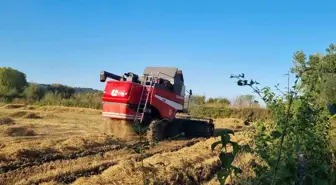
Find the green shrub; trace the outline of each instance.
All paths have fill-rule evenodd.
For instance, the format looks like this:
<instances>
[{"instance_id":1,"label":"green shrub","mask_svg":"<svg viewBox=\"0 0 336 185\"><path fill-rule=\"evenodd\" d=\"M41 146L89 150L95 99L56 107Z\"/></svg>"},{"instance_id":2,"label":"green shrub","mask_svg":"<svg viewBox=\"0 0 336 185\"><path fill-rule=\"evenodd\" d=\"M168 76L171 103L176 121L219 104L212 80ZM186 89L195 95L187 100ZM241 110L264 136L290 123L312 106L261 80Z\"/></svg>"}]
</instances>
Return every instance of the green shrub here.
<instances>
[{"instance_id":1,"label":"green shrub","mask_svg":"<svg viewBox=\"0 0 336 185\"><path fill-rule=\"evenodd\" d=\"M61 106L78 107L89 108L100 109L102 105L101 101L101 97L104 95L101 93L77 93L72 96L69 98L63 98L61 94L57 93L48 92L44 97L44 98L37 102L36 103L36 104L41 105L56 105Z\"/></svg>"},{"instance_id":2,"label":"green shrub","mask_svg":"<svg viewBox=\"0 0 336 185\"><path fill-rule=\"evenodd\" d=\"M268 109L260 108L240 108L222 107L218 107L198 106L194 106L190 108L190 114L193 116L202 117L221 118L233 118L248 119L252 121L257 121L255 120L264 121L272 119L272 117L271 113Z\"/></svg>"}]
</instances>

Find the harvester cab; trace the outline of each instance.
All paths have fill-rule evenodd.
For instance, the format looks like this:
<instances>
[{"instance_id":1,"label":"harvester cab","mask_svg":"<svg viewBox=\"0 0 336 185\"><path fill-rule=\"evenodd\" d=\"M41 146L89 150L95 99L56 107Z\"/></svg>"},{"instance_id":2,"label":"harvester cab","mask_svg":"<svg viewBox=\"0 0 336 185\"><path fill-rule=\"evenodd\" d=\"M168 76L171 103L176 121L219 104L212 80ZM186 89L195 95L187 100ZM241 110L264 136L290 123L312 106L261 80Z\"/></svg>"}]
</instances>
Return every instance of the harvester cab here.
<instances>
[{"instance_id":1,"label":"harvester cab","mask_svg":"<svg viewBox=\"0 0 336 185\"><path fill-rule=\"evenodd\" d=\"M183 134L188 137L209 137L213 135L214 129L214 125L212 119L207 119L191 117L188 112L192 91L185 91L184 79L182 71L177 68L171 67L146 67L141 77L131 72L126 73L121 76L104 71L100 72L100 81L106 83L103 99L102 116L110 119L112 125L114 120L126 120L125 124L131 125L140 124L147 129L148 140L160 140L177 136ZM114 79L106 82L108 78Z\"/></svg>"}]
</instances>

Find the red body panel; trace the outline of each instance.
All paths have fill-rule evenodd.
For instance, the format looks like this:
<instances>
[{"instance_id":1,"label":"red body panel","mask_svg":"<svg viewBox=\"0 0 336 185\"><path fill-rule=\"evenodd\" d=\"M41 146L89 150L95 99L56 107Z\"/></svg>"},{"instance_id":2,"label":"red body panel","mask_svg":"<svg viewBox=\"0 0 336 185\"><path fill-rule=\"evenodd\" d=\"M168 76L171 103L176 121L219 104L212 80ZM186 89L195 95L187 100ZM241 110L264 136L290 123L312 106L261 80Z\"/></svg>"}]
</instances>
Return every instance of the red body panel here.
<instances>
[{"instance_id":1,"label":"red body panel","mask_svg":"<svg viewBox=\"0 0 336 185\"><path fill-rule=\"evenodd\" d=\"M103 98L103 116L108 117L120 119L134 119L136 112L136 108L139 103L143 86L139 84L126 81L108 81L106 85ZM147 88L147 91L150 91L150 96L148 101L150 105L156 108L160 114L161 118L173 119L175 116L177 111L183 108L184 101L184 97L179 96L172 92L159 88L155 88L151 89Z\"/></svg>"}]
</instances>

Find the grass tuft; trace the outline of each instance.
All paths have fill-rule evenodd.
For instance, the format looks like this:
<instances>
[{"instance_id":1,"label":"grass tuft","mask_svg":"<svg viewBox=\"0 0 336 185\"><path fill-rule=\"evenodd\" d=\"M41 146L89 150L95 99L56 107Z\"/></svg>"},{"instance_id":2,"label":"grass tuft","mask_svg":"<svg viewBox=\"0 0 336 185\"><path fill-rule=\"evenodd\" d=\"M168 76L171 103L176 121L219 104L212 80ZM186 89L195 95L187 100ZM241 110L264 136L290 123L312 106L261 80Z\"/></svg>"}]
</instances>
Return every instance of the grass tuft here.
<instances>
[{"instance_id":1,"label":"grass tuft","mask_svg":"<svg viewBox=\"0 0 336 185\"><path fill-rule=\"evenodd\" d=\"M14 112L9 115L11 117L12 117L16 118L25 116L27 113L26 111L16 111L18 112Z\"/></svg>"},{"instance_id":2,"label":"grass tuft","mask_svg":"<svg viewBox=\"0 0 336 185\"><path fill-rule=\"evenodd\" d=\"M4 135L13 137L26 136L35 136L37 135L35 131L31 129L24 127L9 127L4 130Z\"/></svg>"},{"instance_id":3,"label":"grass tuft","mask_svg":"<svg viewBox=\"0 0 336 185\"><path fill-rule=\"evenodd\" d=\"M32 106L28 106L24 109L31 110L35 110L36 108Z\"/></svg>"},{"instance_id":4,"label":"grass tuft","mask_svg":"<svg viewBox=\"0 0 336 185\"><path fill-rule=\"evenodd\" d=\"M23 117L26 117L24 118L33 119L39 119L42 117L40 116L35 113L29 113Z\"/></svg>"}]
</instances>

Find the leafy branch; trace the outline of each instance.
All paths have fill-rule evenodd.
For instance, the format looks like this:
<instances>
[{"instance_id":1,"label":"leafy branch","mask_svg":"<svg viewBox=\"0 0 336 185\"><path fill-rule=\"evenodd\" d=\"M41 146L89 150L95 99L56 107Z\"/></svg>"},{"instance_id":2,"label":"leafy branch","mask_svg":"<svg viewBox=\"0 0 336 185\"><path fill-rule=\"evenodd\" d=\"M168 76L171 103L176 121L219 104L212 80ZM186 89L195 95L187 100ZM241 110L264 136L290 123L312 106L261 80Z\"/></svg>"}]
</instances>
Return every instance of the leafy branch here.
<instances>
[{"instance_id":1,"label":"leafy branch","mask_svg":"<svg viewBox=\"0 0 336 185\"><path fill-rule=\"evenodd\" d=\"M287 133L289 122L292 117L291 113L292 109L293 101L297 94L297 89L298 77L295 81L293 88L293 90L290 89L289 84L289 73L288 75L288 90L287 94L280 90L278 86L279 86L279 84L275 86L278 91L284 96L286 97L287 105L286 104L287 110L285 116L285 121L283 126L284 127L279 129L272 131L271 136L272 134L273 138L277 138L281 137L274 172L272 179L271 184L274 185L282 154L282 149L283 151L285 137ZM260 89L254 85L258 85L260 84L256 81L251 79L252 80L245 80L245 76L244 73L237 75L231 75L230 79L231 78L235 78L239 80L237 82L238 86L248 86L253 89L254 92L259 95L259 96L271 109L278 108L282 105L283 107L283 105L282 101L276 101L281 99L278 98L280 97L276 97L274 92L271 92L269 87L267 87ZM275 124L278 125L280 124Z\"/></svg>"},{"instance_id":2,"label":"leafy branch","mask_svg":"<svg viewBox=\"0 0 336 185\"><path fill-rule=\"evenodd\" d=\"M234 135L234 131L229 129L224 129L224 130L217 133L216 136L220 136L222 140L214 142L211 146L212 152L219 145L221 145L220 151L219 158L221 162L221 169L217 174L217 178L219 181L221 185L225 185L226 180L230 175L231 185L232 183L232 172L236 175L242 173L241 169L233 165L232 164L238 152L239 148L239 147L238 143L231 141L231 139L230 134ZM227 150L228 145L232 145L232 152L228 152L228 148Z\"/></svg>"}]
</instances>

